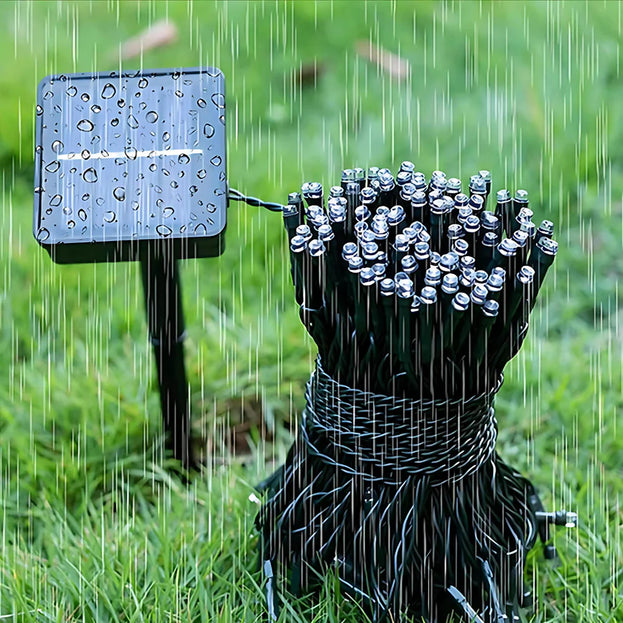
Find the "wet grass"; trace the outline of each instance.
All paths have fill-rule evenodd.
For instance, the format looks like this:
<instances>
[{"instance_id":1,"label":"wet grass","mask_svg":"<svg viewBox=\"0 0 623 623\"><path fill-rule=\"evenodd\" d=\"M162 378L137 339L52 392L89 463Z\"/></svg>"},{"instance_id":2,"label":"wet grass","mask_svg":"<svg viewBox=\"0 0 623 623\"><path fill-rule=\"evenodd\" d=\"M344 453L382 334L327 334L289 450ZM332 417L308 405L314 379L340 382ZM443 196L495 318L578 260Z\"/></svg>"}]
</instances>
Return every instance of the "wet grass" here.
<instances>
[{"instance_id":1,"label":"wet grass","mask_svg":"<svg viewBox=\"0 0 623 623\"><path fill-rule=\"evenodd\" d=\"M283 457L290 437L282 422L296 422L315 351L297 317L289 277L288 259L278 216L233 204L228 213L227 249L221 259L186 261L182 270L188 336L187 354L196 436L216 459L188 485L174 475L163 457L159 406L145 324L139 275L135 265L55 266L34 241L31 233L34 96L37 82L48 73L116 69L118 44L165 14L180 29L177 43L144 54L144 67L217 65L227 79L229 179L233 188L278 201L307 178L332 183L343 165L396 165L407 157L426 173L438 167L464 178L480 168L491 169L495 187L525 187L531 192L536 217L554 219L562 250L535 311L530 334L521 354L509 365L497 405L501 454L535 481L549 507L578 510L580 529L556 534L560 565L545 563L539 550L532 555L530 573L537 597L535 621L623 621L622 546L621 326L623 113L620 68L621 5L610 3L493 4L227 3L219 4L7 3L0 4L1 99L0 312L0 615L14 621L260 621L263 609L255 558L253 486ZM321 603L294 602L283 621L361 621L354 607L345 607L328 580ZM396 82L355 54L355 42L370 38L410 61L410 79ZM252 427L244 439L245 457L230 457L225 439L231 425L260 412L276 440L269 442ZM316 79L296 81L301 66Z\"/></svg>"}]
</instances>

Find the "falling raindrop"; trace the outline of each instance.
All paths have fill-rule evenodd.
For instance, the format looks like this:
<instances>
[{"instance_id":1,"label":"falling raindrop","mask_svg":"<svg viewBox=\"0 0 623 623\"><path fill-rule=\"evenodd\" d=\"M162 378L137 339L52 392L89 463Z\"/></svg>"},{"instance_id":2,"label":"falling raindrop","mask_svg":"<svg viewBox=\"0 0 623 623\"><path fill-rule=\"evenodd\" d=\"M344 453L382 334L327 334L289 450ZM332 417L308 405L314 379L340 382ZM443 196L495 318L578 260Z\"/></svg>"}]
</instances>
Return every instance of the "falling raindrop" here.
<instances>
[{"instance_id":1,"label":"falling raindrop","mask_svg":"<svg viewBox=\"0 0 623 623\"><path fill-rule=\"evenodd\" d=\"M113 189L113 196L119 201L124 201L126 197L125 188L121 187L117 187Z\"/></svg>"},{"instance_id":2,"label":"falling raindrop","mask_svg":"<svg viewBox=\"0 0 623 623\"><path fill-rule=\"evenodd\" d=\"M92 183L96 182L98 178L96 170L92 167L90 167L83 172L82 176L85 182Z\"/></svg>"},{"instance_id":3,"label":"falling raindrop","mask_svg":"<svg viewBox=\"0 0 623 623\"><path fill-rule=\"evenodd\" d=\"M104 99L109 99L113 97L116 93L116 88L111 83L107 83L103 88L101 93L101 97Z\"/></svg>"},{"instance_id":4,"label":"falling raindrop","mask_svg":"<svg viewBox=\"0 0 623 623\"><path fill-rule=\"evenodd\" d=\"M158 118L158 114L154 111L153 110L146 113L146 120L150 123L154 123L156 122Z\"/></svg>"},{"instance_id":5,"label":"falling raindrop","mask_svg":"<svg viewBox=\"0 0 623 623\"><path fill-rule=\"evenodd\" d=\"M86 119L83 119L78 122L77 126L78 130L86 132L89 132L93 130L94 126L94 125L90 120Z\"/></svg>"},{"instance_id":6,"label":"falling raindrop","mask_svg":"<svg viewBox=\"0 0 623 623\"><path fill-rule=\"evenodd\" d=\"M214 135L215 131L214 127L210 124L206 123L203 128L203 132L205 137L210 138Z\"/></svg>"},{"instance_id":7,"label":"falling raindrop","mask_svg":"<svg viewBox=\"0 0 623 623\"><path fill-rule=\"evenodd\" d=\"M172 233L172 229L166 225L162 224L158 224L160 225L156 226L156 231L160 236L164 237L168 237Z\"/></svg>"}]
</instances>

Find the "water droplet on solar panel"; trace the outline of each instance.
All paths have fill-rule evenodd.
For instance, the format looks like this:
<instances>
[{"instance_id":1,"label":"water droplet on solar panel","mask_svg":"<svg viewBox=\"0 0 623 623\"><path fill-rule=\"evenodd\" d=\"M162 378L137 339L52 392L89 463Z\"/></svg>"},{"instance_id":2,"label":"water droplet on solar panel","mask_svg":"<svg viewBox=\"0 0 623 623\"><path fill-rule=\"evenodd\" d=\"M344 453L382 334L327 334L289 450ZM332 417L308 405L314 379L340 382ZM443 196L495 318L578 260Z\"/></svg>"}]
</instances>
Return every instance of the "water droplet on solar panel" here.
<instances>
[{"instance_id":1,"label":"water droplet on solar panel","mask_svg":"<svg viewBox=\"0 0 623 623\"><path fill-rule=\"evenodd\" d=\"M104 217L104 221L110 223L114 222L116 218L116 215L114 211L107 211Z\"/></svg>"},{"instance_id":2,"label":"water droplet on solar panel","mask_svg":"<svg viewBox=\"0 0 623 623\"><path fill-rule=\"evenodd\" d=\"M98 105L95 104L91 106L91 110L93 113L97 113L101 112L101 107Z\"/></svg>"},{"instance_id":3,"label":"water droplet on solar panel","mask_svg":"<svg viewBox=\"0 0 623 623\"><path fill-rule=\"evenodd\" d=\"M186 225L182 225L179 230L181 234L184 234L187 228L187 226Z\"/></svg>"},{"instance_id":4,"label":"water droplet on solar panel","mask_svg":"<svg viewBox=\"0 0 623 623\"><path fill-rule=\"evenodd\" d=\"M101 93L101 97L105 99L109 99L113 97L116 93L116 88L111 83L107 83L103 88Z\"/></svg>"},{"instance_id":5,"label":"water droplet on solar panel","mask_svg":"<svg viewBox=\"0 0 623 623\"><path fill-rule=\"evenodd\" d=\"M50 236L50 231L45 228L39 228L37 236L39 241L42 242L46 241Z\"/></svg>"},{"instance_id":6,"label":"water droplet on solar panel","mask_svg":"<svg viewBox=\"0 0 623 623\"><path fill-rule=\"evenodd\" d=\"M166 218L167 218L174 214L174 208L168 206L164 208L163 213L163 217Z\"/></svg>"},{"instance_id":7,"label":"water droplet on solar panel","mask_svg":"<svg viewBox=\"0 0 623 623\"><path fill-rule=\"evenodd\" d=\"M122 98L117 101L117 104L119 108L123 108L125 105L125 100Z\"/></svg>"},{"instance_id":8,"label":"water droplet on solar panel","mask_svg":"<svg viewBox=\"0 0 623 623\"><path fill-rule=\"evenodd\" d=\"M194 232L199 235L206 235L207 233L207 229L205 225L206 224L200 223L195 227Z\"/></svg>"},{"instance_id":9,"label":"water droplet on solar panel","mask_svg":"<svg viewBox=\"0 0 623 623\"><path fill-rule=\"evenodd\" d=\"M157 166L156 163L153 163L149 165L150 172L151 170L152 172L157 170Z\"/></svg>"},{"instance_id":10,"label":"water droplet on solar panel","mask_svg":"<svg viewBox=\"0 0 623 623\"><path fill-rule=\"evenodd\" d=\"M45 212L46 214L47 215L51 215L53 212L52 208L48 208L48 210L47 208Z\"/></svg>"},{"instance_id":11,"label":"water droplet on solar panel","mask_svg":"<svg viewBox=\"0 0 623 623\"><path fill-rule=\"evenodd\" d=\"M81 198L83 200L81 201L86 201L90 198L90 194L88 193L84 193Z\"/></svg>"},{"instance_id":12,"label":"water droplet on solar panel","mask_svg":"<svg viewBox=\"0 0 623 623\"><path fill-rule=\"evenodd\" d=\"M56 140L52 142L51 147L52 151L56 152L54 153L59 153L63 148L64 147L63 143L59 140Z\"/></svg>"},{"instance_id":13,"label":"water droplet on solar panel","mask_svg":"<svg viewBox=\"0 0 623 623\"><path fill-rule=\"evenodd\" d=\"M153 110L146 113L146 120L151 123L155 123L156 122L158 118L158 114L154 111Z\"/></svg>"},{"instance_id":14,"label":"water droplet on solar panel","mask_svg":"<svg viewBox=\"0 0 623 623\"><path fill-rule=\"evenodd\" d=\"M47 91L44 95L44 99L47 100L49 100L54 95L52 91Z\"/></svg>"},{"instance_id":15,"label":"water droplet on solar panel","mask_svg":"<svg viewBox=\"0 0 623 623\"><path fill-rule=\"evenodd\" d=\"M69 220L67 223L67 225L68 229L72 229L74 228L76 223L75 222L74 220Z\"/></svg>"},{"instance_id":16,"label":"water droplet on solar panel","mask_svg":"<svg viewBox=\"0 0 623 623\"><path fill-rule=\"evenodd\" d=\"M96 182L98 178L97 173L95 169L91 167L87 169L83 172L82 176L85 182L92 183Z\"/></svg>"},{"instance_id":17,"label":"water droplet on solar panel","mask_svg":"<svg viewBox=\"0 0 623 623\"><path fill-rule=\"evenodd\" d=\"M180 75L180 73L179 71L175 71L172 75L172 78L175 80L179 79Z\"/></svg>"},{"instance_id":18,"label":"water droplet on solar panel","mask_svg":"<svg viewBox=\"0 0 623 623\"><path fill-rule=\"evenodd\" d=\"M145 78L141 78L138 82L138 87L142 89L147 87L148 85L148 80Z\"/></svg>"},{"instance_id":19,"label":"water droplet on solar panel","mask_svg":"<svg viewBox=\"0 0 623 623\"><path fill-rule=\"evenodd\" d=\"M131 160L135 160L137 157L137 153L138 155L137 149L134 147L126 147L124 151L127 158Z\"/></svg>"},{"instance_id":20,"label":"water droplet on solar panel","mask_svg":"<svg viewBox=\"0 0 623 623\"><path fill-rule=\"evenodd\" d=\"M119 201L124 201L126 197L125 188L121 187L117 187L113 189L113 196Z\"/></svg>"},{"instance_id":21,"label":"water droplet on solar panel","mask_svg":"<svg viewBox=\"0 0 623 623\"><path fill-rule=\"evenodd\" d=\"M37 145L35 148L35 153L40 153L44 150L43 149L41 145Z\"/></svg>"},{"instance_id":22,"label":"water droplet on solar panel","mask_svg":"<svg viewBox=\"0 0 623 623\"><path fill-rule=\"evenodd\" d=\"M219 166L222 162L222 158L218 155L216 155L210 159L210 163L215 166Z\"/></svg>"},{"instance_id":23,"label":"water droplet on solar panel","mask_svg":"<svg viewBox=\"0 0 623 623\"><path fill-rule=\"evenodd\" d=\"M191 198L198 190L198 187L195 185L191 185L189 189Z\"/></svg>"},{"instance_id":24,"label":"water droplet on solar panel","mask_svg":"<svg viewBox=\"0 0 623 623\"><path fill-rule=\"evenodd\" d=\"M90 95L87 93L83 93L81 96L82 101L87 102L90 100Z\"/></svg>"},{"instance_id":25,"label":"water droplet on solar panel","mask_svg":"<svg viewBox=\"0 0 623 623\"><path fill-rule=\"evenodd\" d=\"M214 93L211 98L213 103L218 107L216 108L224 108L225 106L225 96L221 93Z\"/></svg>"},{"instance_id":26,"label":"water droplet on solar panel","mask_svg":"<svg viewBox=\"0 0 623 623\"><path fill-rule=\"evenodd\" d=\"M131 205L132 209L133 210L135 211L139 209L139 202L137 201L133 201Z\"/></svg>"},{"instance_id":27,"label":"water droplet on solar panel","mask_svg":"<svg viewBox=\"0 0 623 623\"><path fill-rule=\"evenodd\" d=\"M204 125L203 132L205 137L207 138L211 138L214 134L215 130L213 126L211 124L207 123Z\"/></svg>"},{"instance_id":28,"label":"water droplet on solar panel","mask_svg":"<svg viewBox=\"0 0 623 623\"><path fill-rule=\"evenodd\" d=\"M64 206L62 210L64 214L69 215L73 212L72 211L71 207L67 206Z\"/></svg>"},{"instance_id":29,"label":"water droplet on solar panel","mask_svg":"<svg viewBox=\"0 0 623 623\"><path fill-rule=\"evenodd\" d=\"M43 110L42 106L38 105L36 107L36 112L37 116L39 116L43 114Z\"/></svg>"},{"instance_id":30,"label":"water droplet on solar panel","mask_svg":"<svg viewBox=\"0 0 623 623\"><path fill-rule=\"evenodd\" d=\"M111 126L116 127L119 123L119 119L117 118L113 118L111 121Z\"/></svg>"},{"instance_id":31,"label":"water droplet on solar panel","mask_svg":"<svg viewBox=\"0 0 623 623\"><path fill-rule=\"evenodd\" d=\"M170 140L170 136L169 132L165 131L162 136L163 142L167 142Z\"/></svg>"},{"instance_id":32,"label":"water droplet on solar panel","mask_svg":"<svg viewBox=\"0 0 623 623\"><path fill-rule=\"evenodd\" d=\"M45 167L46 172L47 171L53 173L57 171L60 167L60 162L58 161L54 161L50 163Z\"/></svg>"},{"instance_id":33,"label":"water droplet on solar panel","mask_svg":"<svg viewBox=\"0 0 623 623\"><path fill-rule=\"evenodd\" d=\"M71 96L69 97L73 97L75 96L77 92L77 88L74 86L70 86L66 91L67 95Z\"/></svg>"},{"instance_id":34,"label":"water droplet on solar panel","mask_svg":"<svg viewBox=\"0 0 623 623\"><path fill-rule=\"evenodd\" d=\"M224 115L220 115L219 117L219 121L220 121L222 125L225 125L225 117Z\"/></svg>"},{"instance_id":35,"label":"water droplet on solar panel","mask_svg":"<svg viewBox=\"0 0 623 623\"><path fill-rule=\"evenodd\" d=\"M208 203L206 206L206 211L210 213L215 213L217 209L216 205L212 203Z\"/></svg>"},{"instance_id":36,"label":"water droplet on solar panel","mask_svg":"<svg viewBox=\"0 0 623 623\"><path fill-rule=\"evenodd\" d=\"M176 96L180 98L183 97L183 92L179 90L176 90L175 93Z\"/></svg>"},{"instance_id":37,"label":"water droplet on solar panel","mask_svg":"<svg viewBox=\"0 0 623 623\"><path fill-rule=\"evenodd\" d=\"M91 154L89 150L85 149L81 151L81 156L84 160L88 160L90 158Z\"/></svg>"},{"instance_id":38,"label":"water droplet on solar panel","mask_svg":"<svg viewBox=\"0 0 623 623\"><path fill-rule=\"evenodd\" d=\"M197 105L201 108L205 108L207 104L207 102L203 99L201 98L197 100Z\"/></svg>"},{"instance_id":39,"label":"water droplet on solar panel","mask_svg":"<svg viewBox=\"0 0 623 623\"><path fill-rule=\"evenodd\" d=\"M128 125L133 129L135 129L139 127L139 123L135 116L131 114L128 118Z\"/></svg>"},{"instance_id":40,"label":"water droplet on solar panel","mask_svg":"<svg viewBox=\"0 0 623 623\"><path fill-rule=\"evenodd\" d=\"M205 169L200 169L197 173L197 177L200 179L204 179L206 177L207 173Z\"/></svg>"},{"instance_id":41,"label":"water droplet on solar panel","mask_svg":"<svg viewBox=\"0 0 623 623\"><path fill-rule=\"evenodd\" d=\"M183 153L178 156L178 163L182 165L188 164L190 161L190 157L186 154Z\"/></svg>"},{"instance_id":42,"label":"water droplet on solar panel","mask_svg":"<svg viewBox=\"0 0 623 623\"><path fill-rule=\"evenodd\" d=\"M171 180L170 186L175 189L178 188L179 185L177 181L173 180L172 182Z\"/></svg>"},{"instance_id":43,"label":"water droplet on solar panel","mask_svg":"<svg viewBox=\"0 0 623 623\"><path fill-rule=\"evenodd\" d=\"M104 205L105 202L103 197L100 197L96 198L96 203L99 207L100 206Z\"/></svg>"},{"instance_id":44,"label":"water droplet on solar panel","mask_svg":"<svg viewBox=\"0 0 623 623\"><path fill-rule=\"evenodd\" d=\"M62 200L62 195L58 194L57 194L51 198L50 203L49 201L50 206L56 207L56 206L60 205L60 204Z\"/></svg>"},{"instance_id":45,"label":"water droplet on solar panel","mask_svg":"<svg viewBox=\"0 0 623 623\"><path fill-rule=\"evenodd\" d=\"M160 225L156 226L156 231L160 236L164 237L168 237L172 233L172 229L166 225L162 224L158 224Z\"/></svg>"},{"instance_id":46,"label":"water droplet on solar panel","mask_svg":"<svg viewBox=\"0 0 623 623\"><path fill-rule=\"evenodd\" d=\"M77 127L80 131L89 132L93 130L94 126L92 122L87 119L83 119L78 122Z\"/></svg>"},{"instance_id":47,"label":"water droplet on solar panel","mask_svg":"<svg viewBox=\"0 0 623 623\"><path fill-rule=\"evenodd\" d=\"M87 219L87 213L84 209L80 209L78 212L78 216L82 221L86 221Z\"/></svg>"}]
</instances>

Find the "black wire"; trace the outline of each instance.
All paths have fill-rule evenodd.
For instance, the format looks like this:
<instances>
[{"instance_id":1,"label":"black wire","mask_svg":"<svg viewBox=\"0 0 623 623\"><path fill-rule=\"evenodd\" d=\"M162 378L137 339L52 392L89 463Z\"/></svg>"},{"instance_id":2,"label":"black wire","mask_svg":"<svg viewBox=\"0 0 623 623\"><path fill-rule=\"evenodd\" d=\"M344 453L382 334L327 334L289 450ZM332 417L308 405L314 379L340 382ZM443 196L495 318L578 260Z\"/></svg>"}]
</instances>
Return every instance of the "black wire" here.
<instances>
[{"instance_id":1,"label":"black wire","mask_svg":"<svg viewBox=\"0 0 623 623\"><path fill-rule=\"evenodd\" d=\"M262 207L273 212L283 212L283 205L272 202L267 202L255 197L246 196L236 189L230 189L228 197L230 200L237 201L241 201L255 207Z\"/></svg>"}]
</instances>

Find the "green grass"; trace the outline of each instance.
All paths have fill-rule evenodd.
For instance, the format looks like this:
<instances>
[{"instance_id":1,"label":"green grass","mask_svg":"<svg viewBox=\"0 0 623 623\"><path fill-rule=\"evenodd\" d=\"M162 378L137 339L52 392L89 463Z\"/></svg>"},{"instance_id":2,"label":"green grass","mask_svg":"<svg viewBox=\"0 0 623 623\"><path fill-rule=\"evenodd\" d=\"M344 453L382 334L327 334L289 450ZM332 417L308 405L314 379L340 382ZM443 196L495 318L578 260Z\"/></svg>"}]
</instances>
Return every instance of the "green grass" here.
<instances>
[{"instance_id":1,"label":"green grass","mask_svg":"<svg viewBox=\"0 0 623 623\"><path fill-rule=\"evenodd\" d=\"M332 183L343 165L396 165L409 158L426 173L439 167L464 179L480 167L492 170L495 187L526 187L531 193L537 217L555 220L562 250L535 311L530 334L521 354L509 366L497 403L501 455L535 481L548 506L578 510L580 529L556 534L560 565L546 564L537 546L528 570L536 591L536 621L623 621L623 486L621 281L623 234L623 81L621 77L621 4L592 1L585 3L412 4L308 3L0 3L0 164L2 171L0 229L0 621L257 621L264 615L255 564L254 504L247 500L254 484L282 460L290 438L282 422L297 420L315 351L297 317L279 216L235 205L230 209L226 251L220 259L185 262L182 270L188 331L187 354L196 433L219 459L188 485L172 474L163 458L159 407L143 313L139 276L134 264L56 267L34 241L31 231L34 100L36 84L49 73L116 69L118 44L165 14L179 27L178 43L144 54L144 67L217 65L227 79L229 179L234 188L278 201L307 178ZM251 458L233 459L221 445L222 434L250 408L260 409L277 436L273 444L250 432ZM329 579L320 603L301 600L284 613L283 621L362 621L354 606L344 606ZM355 42L371 38L409 61L413 72L406 82L395 82L355 54ZM315 61L322 68L315 85L293 86L292 70Z\"/></svg>"}]
</instances>

